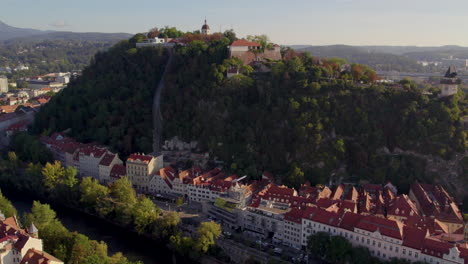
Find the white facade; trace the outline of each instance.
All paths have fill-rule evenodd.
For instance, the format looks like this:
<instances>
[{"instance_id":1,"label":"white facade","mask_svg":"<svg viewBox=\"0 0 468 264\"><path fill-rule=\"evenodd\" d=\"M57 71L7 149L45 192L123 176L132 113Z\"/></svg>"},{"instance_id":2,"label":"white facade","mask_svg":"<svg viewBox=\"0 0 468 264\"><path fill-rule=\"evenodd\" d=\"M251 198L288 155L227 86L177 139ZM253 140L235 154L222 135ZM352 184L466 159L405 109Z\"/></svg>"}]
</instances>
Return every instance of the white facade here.
<instances>
[{"instance_id":1,"label":"white facade","mask_svg":"<svg viewBox=\"0 0 468 264\"><path fill-rule=\"evenodd\" d=\"M107 184L111 182L110 176L110 172L112 168L115 164L123 164L123 163L119 158L117 154L115 154L114 157L109 165L105 165L99 164L99 181L104 184Z\"/></svg>"},{"instance_id":2,"label":"white facade","mask_svg":"<svg viewBox=\"0 0 468 264\"><path fill-rule=\"evenodd\" d=\"M84 177L92 177L98 180L99 180L99 164L104 156L107 152L107 150L105 150L101 149L101 151L97 148L94 149L98 149L98 151L89 153L85 153L80 150L78 151L79 161L78 159L79 166L77 167L78 173L79 176Z\"/></svg>"},{"instance_id":3,"label":"white facade","mask_svg":"<svg viewBox=\"0 0 468 264\"><path fill-rule=\"evenodd\" d=\"M280 213L269 210L262 209L258 208L249 208L243 211L243 229L258 234L258 238L262 239L265 238L271 234L273 234L273 243L283 243L284 229L285 224L284 217L284 212Z\"/></svg>"},{"instance_id":4,"label":"white facade","mask_svg":"<svg viewBox=\"0 0 468 264\"><path fill-rule=\"evenodd\" d=\"M217 198L219 197L219 193L211 190L208 185L204 185L202 184L200 185L188 184L187 188L188 192L188 198L192 201L200 202L205 201L213 201Z\"/></svg>"},{"instance_id":5,"label":"white facade","mask_svg":"<svg viewBox=\"0 0 468 264\"><path fill-rule=\"evenodd\" d=\"M8 91L8 79L5 77L0 77L0 93L7 93Z\"/></svg>"},{"instance_id":6,"label":"white facade","mask_svg":"<svg viewBox=\"0 0 468 264\"><path fill-rule=\"evenodd\" d=\"M170 194L172 193L172 190L166 181L159 175L153 175L150 180L149 185L149 192L153 193Z\"/></svg>"},{"instance_id":7,"label":"white facade","mask_svg":"<svg viewBox=\"0 0 468 264\"><path fill-rule=\"evenodd\" d=\"M301 249L302 243L302 224L291 221L286 220L285 222L284 220L284 239L283 243L288 246L298 249Z\"/></svg>"},{"instance_id":8,"label":"white facade","mask_svg":"<svg viewBox=\"0 0 468 264\"><path fill-rule=\"evenodd\" d=\"M163 156L161 155L157 157L140 155L136 155L137 158L131 158L132 154L127 160L126 167L126 173L132 183L137 191L148 192L150 189L150 180L157 170L161 169L163 165Z\"/></svg>"},{"instance_id":9,"label":"white facade","mask_svg":"<svg viewBox=\"0 0 468 264\"><path fill-rule=\"evenodd\" d=\"M441 97L450 96L456 94L458 91L458 85L456 84L443 84L442 86Z\"/></svg>"}]
</instances>

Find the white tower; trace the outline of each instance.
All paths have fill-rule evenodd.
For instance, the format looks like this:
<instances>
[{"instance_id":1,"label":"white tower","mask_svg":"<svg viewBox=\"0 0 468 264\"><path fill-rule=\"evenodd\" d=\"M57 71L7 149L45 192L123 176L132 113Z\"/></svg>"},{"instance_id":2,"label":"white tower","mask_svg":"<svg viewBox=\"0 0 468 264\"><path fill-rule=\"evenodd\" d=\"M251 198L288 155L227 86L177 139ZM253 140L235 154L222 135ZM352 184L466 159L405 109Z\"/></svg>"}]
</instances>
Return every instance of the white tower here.
<instances>
[{"instance_id":1,"label":"white tower","mask_svg":"<svg viewBox=\"0 0 468 264\"><path fill-rule=\"evenodd\" d=\"M445 75L441 80L441 86L442 91L440 95L440 97L450 96L457 93L458 91L458 87L461 83L461 79L457 78L457 74L456 69L454 66L450 66Z\"/></svg>"}]
</instances>

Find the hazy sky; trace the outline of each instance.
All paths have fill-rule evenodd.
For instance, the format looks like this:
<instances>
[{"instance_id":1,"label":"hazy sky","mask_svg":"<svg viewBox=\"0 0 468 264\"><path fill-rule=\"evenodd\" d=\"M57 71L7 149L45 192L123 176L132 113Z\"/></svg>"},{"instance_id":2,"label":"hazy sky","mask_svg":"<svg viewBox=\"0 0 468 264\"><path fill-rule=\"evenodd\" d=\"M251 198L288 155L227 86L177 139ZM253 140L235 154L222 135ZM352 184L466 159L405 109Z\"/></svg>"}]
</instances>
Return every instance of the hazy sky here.
<instances>
[{"instance_id":1,"label":"hazy sky","mask_svg":"<svg viewBox=\"0 0 468 264\"><path fill-rule=\"evenodd\" d=\"M212 30L218 31L233 28L240 37L250 34L267 34L272 41L281 44L307 44L316 45L339 44L362 45L408 45L429 46L452 45L468 46L468 0L247 0L168 0L164 1L156 0L0 0L0 20L13 26L43 29L86 32L126 32L130 33L143 32L154 26L161 27L169 24L185 31L200 29L205 15Z\"/></svg>"}]
</instances>

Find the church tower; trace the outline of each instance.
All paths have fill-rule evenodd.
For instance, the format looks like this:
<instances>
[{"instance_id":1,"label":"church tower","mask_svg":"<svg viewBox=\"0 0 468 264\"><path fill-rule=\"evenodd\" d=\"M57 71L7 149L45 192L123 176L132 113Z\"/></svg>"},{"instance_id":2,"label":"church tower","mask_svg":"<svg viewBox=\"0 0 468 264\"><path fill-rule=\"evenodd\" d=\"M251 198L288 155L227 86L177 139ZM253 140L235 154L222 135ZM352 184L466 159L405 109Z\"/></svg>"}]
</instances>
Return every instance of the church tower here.
<instances>
[{"instance_id":1,"label":"church tower","mask_svg":"<svg viewBox=\"0 0 468 264\"><path fill-rule=\"evenodd\" d=\"M458 91L458 87L461 83L461 79L457 77L457 72L455 67L454 66L450 66L447 71L445 75L441 80L441 86L442 91L441 92L440 97L450 96L457 93Z\"/></svg>"},{"instance_id":2,"label":"church tower","mask_svg":"<svg viewBox=\"0 0 468 264\"><path fill-rule=\"evenodd\" d=\"M31 225L29 229L28 228L28 233L31 237L35 238L39 238L38 233L39 232L36 226L32 223L31 224Z\"/></svg>"},{"instance_id":3,"label":"church tower","mask_svg":"<svg viewBox=\"0 0 468 264\"><path fill-rule=\"evenodd\" d=\"M207 21L205 18L205 22L201 29L201 33L204 35L209 35L210 33L210 28L208 24L207 25Z\"/></svg>"}]
</instances>

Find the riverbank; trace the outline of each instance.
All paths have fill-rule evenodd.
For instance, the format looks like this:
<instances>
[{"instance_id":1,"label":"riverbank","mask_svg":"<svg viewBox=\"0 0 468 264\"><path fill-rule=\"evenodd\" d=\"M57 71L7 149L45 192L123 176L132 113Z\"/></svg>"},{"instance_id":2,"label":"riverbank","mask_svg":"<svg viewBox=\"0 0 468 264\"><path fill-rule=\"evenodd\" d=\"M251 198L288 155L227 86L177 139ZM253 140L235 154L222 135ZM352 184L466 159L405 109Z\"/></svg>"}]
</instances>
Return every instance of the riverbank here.
<instances>
[{"instance_id":1,"label":"riverbank","mask_svg":"<svg viewBox=\"0 0 468 264\"><path fill-rule=\"evenodd\" d=\"M172 251L168 250L167 246L156 242L155 240L137 234L125 228L112 224L107 221L95 216L90 215L50 201L44 200L26 193L21 193L2 186L0 186L4 194L13 204L17 208L18 212L21 216L25 213L30 212L33 200L38 200L51 205L52 209L56 211L57 217L67 229L81 233L94 240L103 241L108 245L109 253L113 254L117 252L121 252L130 260L135 261L139 260L146 264L153 264L172 263Z\"/></svg>"}]
</instances>

